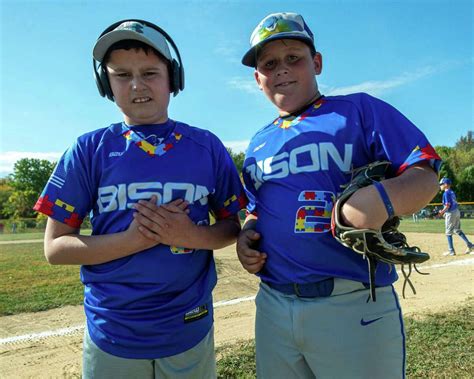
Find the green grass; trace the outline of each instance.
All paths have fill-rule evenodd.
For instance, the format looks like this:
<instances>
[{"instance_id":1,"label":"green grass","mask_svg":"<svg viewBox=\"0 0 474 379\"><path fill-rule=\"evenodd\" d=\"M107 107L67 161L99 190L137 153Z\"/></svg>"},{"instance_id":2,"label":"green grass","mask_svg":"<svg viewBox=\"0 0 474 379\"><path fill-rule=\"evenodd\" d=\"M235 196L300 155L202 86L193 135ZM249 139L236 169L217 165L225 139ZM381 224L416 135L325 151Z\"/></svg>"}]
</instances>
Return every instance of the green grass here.
<instances>
[{"instance_id":1,"label":"green grass","mask_svg":"<svg viewBox=\"0 0 474 379\"><path fill-rule=\"evenodd\" d=\"M26 231L28 232L16 233L8 233L0 234L0 241L11 241L26 240L43 239L44 235L44 231ZM81 234L84 235L90 235L92 230L88 229L83 229L85 230L81 230Z\"/></svg>"},{"instance_id":2,"label":"green grass","mask_svg":"<svg viewBox=\"0 0 474 379\"><path fill-rule=\"evenodd\" d=\"M230 344L224 345L216 349L218 378L224 378L228 379L235 378L247 379L256 377L255 352L255 345L254 340L248 340L246 341L240 341L234 344Z\"/></svg>"},{"instance_id":3,"label":"green grass","mask_svg":"<svg viewBox=\"0 0 474 379\"><path fill-rule=\"evenodd\" d=\"M405 323L407 334L407 378L471 378L474 371L474 320L473 316L474 304L474 298L469 298L465 306L456 310L442 313L431 314L421 320L407 319Z\"/></svg>"},{"instance_id":4,"label":"green grass","mask_svg":"<svg viewBox=\"0 0 474 379\"><path fill-rule=\"evenodd\" d=\"M465 306L456 310L442 313L431 314L420 320L409 318L405 319L407 339L407 378L471 378L474 371L474 327L473 314L474 302L472 297ZM255 347L253 339L248 341L241 341L233 345L227 345L217 349L217 354L219 358L217 362L218 378L255 378L256 369L255 364ZM367 363L370 364L370 356Z\"/></svg>"},{"instance_id":5,"label":"green grass","mask_svg":"<svg viewBox=\"0 0 474 379\"><path fill-rule=\"evenodd\" d=\"M70 305L77 305L83 302L83 287L79 275L79 266L52 266L47 263L44 257L42 244L9 244L0 246L0 316L39 311Z\"/></svg>"},{"instance_id":6,"label":"green grass","mask_svg":"<svg viewBox=\"0 0 474 379\"><path fill-rule=\"evenodd\" d=\"M11 233L0 234L0 241L11 241L24 240L43 239L44 235L43 231L39 232L36 232L18 233L13 234Z\"/></svg>"},{"instance_id":7,"label":"green grass","mask_svg":"<svg viewBox=\"0 0 474 379\"><path fill-rule=\"evenodd\" d=\"M416 224L411 217L406 217L402 219L400 227L400 231L405 232L432 233L440 233L444 234L445 230L445 223L444 219L428 219L420 220ZM474 234L474 219L469 219L461 219L461 228L465 234Z\"/></svg>"}]
</instances>

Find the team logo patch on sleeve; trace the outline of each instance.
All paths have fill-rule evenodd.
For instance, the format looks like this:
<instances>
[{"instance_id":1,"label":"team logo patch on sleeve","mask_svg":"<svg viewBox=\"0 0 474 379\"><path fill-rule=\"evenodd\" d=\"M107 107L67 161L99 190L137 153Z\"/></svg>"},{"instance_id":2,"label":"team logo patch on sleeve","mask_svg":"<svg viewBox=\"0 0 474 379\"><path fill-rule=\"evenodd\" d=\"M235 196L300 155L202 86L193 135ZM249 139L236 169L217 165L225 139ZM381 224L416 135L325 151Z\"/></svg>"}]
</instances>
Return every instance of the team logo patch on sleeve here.
<instances>
[{"instance_id":1,"label":"team logo patch on sleeve","mask_svg":"<svg viewBox=\"0 0 474 379\"><path fill-rule=\"evenodd\" d=\"M202 305L197 307L186 313L185 312L184 318L184 322L187 323L191 322L196 321L208 315L209 312L207 308L207 305Z\"/></svg>"}]
</instances>

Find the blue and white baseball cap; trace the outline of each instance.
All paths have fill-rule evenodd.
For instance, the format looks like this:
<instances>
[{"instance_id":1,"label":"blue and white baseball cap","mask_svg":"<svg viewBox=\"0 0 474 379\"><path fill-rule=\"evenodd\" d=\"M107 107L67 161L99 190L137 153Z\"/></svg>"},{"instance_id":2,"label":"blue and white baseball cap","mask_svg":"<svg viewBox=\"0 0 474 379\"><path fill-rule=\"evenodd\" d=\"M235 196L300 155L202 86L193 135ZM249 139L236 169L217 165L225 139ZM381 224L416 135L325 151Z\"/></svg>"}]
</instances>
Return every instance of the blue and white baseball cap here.
<instances>
[{"instance_id":1,"label":"blue and white baseball cap","mask_svg":"<svg viewBox=\"0 0 474 379\"><path fill-rule=\"evenodd\" d=\"M451 185L452 183L452 182L449 178L445 177L443 177L440 181L439 183L440 185L445 184Z\"/></svg>"},{"instance_id":2,"label":"blue and white baseball cap","mask_svg":"<svg viewBox=\"0 0 474 379\"><path fill-rule=\"evenodd\" d=\"M96 61L101 62L106 54L108 49L115 43L124 40L135 40L140 41L152 47L160 53L165 58L170 61L172 61L172 57L165 37L158 30L137 21L125 21L109 32L105 34L97 40L93 50L93 56Z\"/></svg>"},{"instance_id":3,"label":"blue and white baseball cap","mask_svg":"<svg viewBox=\"0 0 474 379\"><path fill-rule=\"evenodd\" d=\"M314 38L313 34L300 14L283 12L271 14L265 17L254 30L250 38L250 43L251 47L246 53L242 59L242 64L251 67L256 67L256 60L258 51L264 44L274 40L283 39L295 39L303 41L315 50Z\"/></svg>"}]
</instances>

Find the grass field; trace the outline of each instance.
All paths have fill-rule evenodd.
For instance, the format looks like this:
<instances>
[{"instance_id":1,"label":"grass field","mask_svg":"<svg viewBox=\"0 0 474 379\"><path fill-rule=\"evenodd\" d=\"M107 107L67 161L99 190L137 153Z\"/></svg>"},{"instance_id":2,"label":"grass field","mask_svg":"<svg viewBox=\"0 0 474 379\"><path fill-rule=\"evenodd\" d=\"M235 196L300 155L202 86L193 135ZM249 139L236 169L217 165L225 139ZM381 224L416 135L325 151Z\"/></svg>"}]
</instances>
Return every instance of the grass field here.
<instances>
[{"instance_id":1,"label":"grass field","mask_svg":"<svg viewBox=\"0 0 474 379\"><path fill-rule=\"evenodd\" d=\"M82 303L83 295L83 287L79 277L79 266L52 266L47 263L43 254L43 244L12 244L0 246L0 316L29 312L41 311L68 305L77 305Z\"/></svg>"},{"instance_id":2,"label":"grass field","mask_svg":"<svg viewBox=\"0 0 474 379\"><path fill-rule=\"evenodd\" d=\"M407 378L471 378L474 371L474 323L472 315L474 308L474 299L471 298L465 306L454 311L431 314L421 321L410 318L405 318L405 323L407 339ZM255 378L256 374L255 361L255 350L254 341L250 340L222 347L217 350L218 360L217 365L219 378ZM367 357L369 362L372 357Z\"/></svg>"},{"instance_id":3,"label":"grass field","mask_svg":"<svg viewBox=\"0 0 474 379\"><path fill-rule=\"evenodd\" d=\"M445 233L445 223L444 219L425 219L415 223L411 218L407 217L401 220L400 229L403 232L435 233ZM465 234L474 234L474 219L467 219L461 219L461 227Z\"/></svg>"},{"instance_id":4,"label":"grass field","mask_svg":"<svg viewBox=\"0 0 474 379\"><path fill-rule=\"evenodd\" d=\"M44 235L44 231L27 231L29 232L21 233L13 233L15 234L10 233L0 234L0 241L13 241L26 240L43 239ZM81 234L84 235L90 235L92 230L88 229L83 229L85 230L81 230Z\"/></svg>"},{"instance_id":5,"label":"grass field","mask_svg":"<svg viewBox=\"0 0 474 379\"><path fill-rule=\"evenodd\" d=\"M12 241L25 240L42 239L44 235L44 232L28 232L26 233L16 233L14 234L10 233L0 234L0 241Z\"/></svg>"}]
</instances>

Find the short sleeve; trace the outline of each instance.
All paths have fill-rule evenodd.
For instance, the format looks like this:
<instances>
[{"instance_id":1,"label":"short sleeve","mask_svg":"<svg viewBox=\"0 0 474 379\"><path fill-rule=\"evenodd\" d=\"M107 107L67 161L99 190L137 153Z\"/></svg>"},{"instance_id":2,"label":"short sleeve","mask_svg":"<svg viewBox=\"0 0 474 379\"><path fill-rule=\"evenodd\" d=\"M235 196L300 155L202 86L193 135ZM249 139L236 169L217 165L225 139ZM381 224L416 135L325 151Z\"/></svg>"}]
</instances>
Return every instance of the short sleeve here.
<instances>
[{"instance_id":1,"label":"short sleeve","mask_svg":"<svg viewBox=\"0 0 474 379\"><path fill-rule=\"evenodd\" d=\"M215 179L215 190L210 196L210 205L212 212L217 219L223 219L237 213L246 206L247 201L241 180L231 157L222 143L218 138L212 135L213 139L212 144Z\"/></svg>"},{"instance_id":2,"label":"short sleeve","mask_svg":"<svg viewBox=\"0 0 474 379\"><path fill-rule=\"evenodd\" d=\"M84 218L92 208L93 202L93 184L91 180L91 171L90 158L79 140L65 152L58 162L41 195L35 205L33 209L69 226L76 228L80 228Z\"/></svg>"},{"instance_id":3,"label":"short sleeve","mask_svg":"<svg viewBox=\"0 0 474 379\"><path fill-rule=\"evenodd\" d=\"M365 94L361 99L363 123L365 131L366 144L373 156L374 160L387 160L392 162L393 175L399 175L409 167L415 164L426 160L437 173L441 165L441 159L422 132L410 121L402 114L392 106L380 100Z\"/></svg>"}]
</instances>

